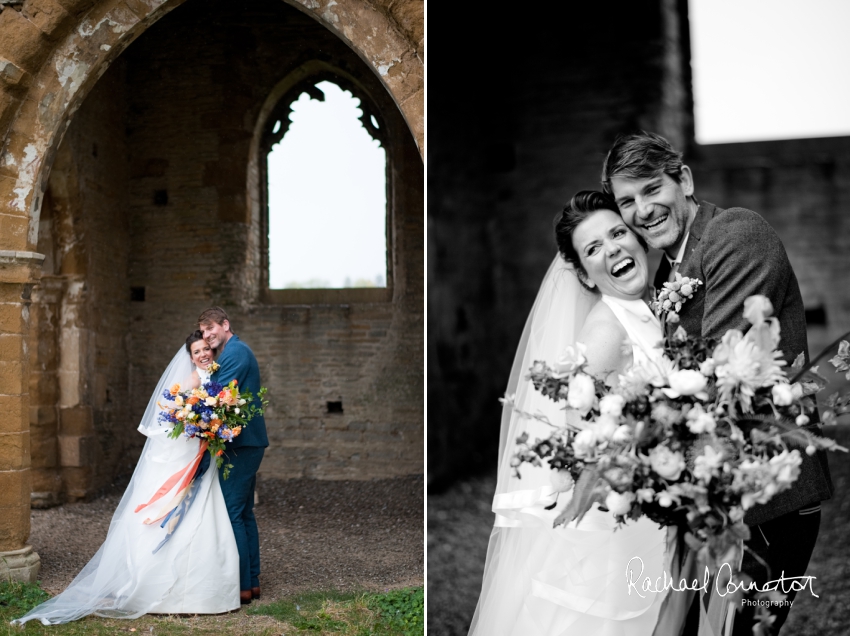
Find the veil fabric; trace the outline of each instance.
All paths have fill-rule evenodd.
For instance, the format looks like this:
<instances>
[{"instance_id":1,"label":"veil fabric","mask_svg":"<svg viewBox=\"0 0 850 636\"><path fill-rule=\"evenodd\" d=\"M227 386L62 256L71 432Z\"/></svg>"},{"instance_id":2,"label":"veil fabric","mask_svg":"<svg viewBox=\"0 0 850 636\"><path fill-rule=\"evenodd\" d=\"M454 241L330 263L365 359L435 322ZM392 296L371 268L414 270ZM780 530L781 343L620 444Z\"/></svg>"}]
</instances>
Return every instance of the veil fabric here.
<instances>
[{"instance_id":1,"label":"veil fabric","mask_svg":"<svg viewBox=\"0 0 850 636\"><path fill-rule=\"evenodd\" d=\"M528 433L530 442L550 435L551 427L542 421L520 417L513 408L505 405L502 416L497 487L493 502L495 521L489 544L480 598L469 632L471 636L561 636L569 634L598 634L604 636L649 636L654 630L662 595L628 589L626 574L630 563L639 582L648 576L653 581L662 574L665 540L665 532L646 518L616 530L613 516L593 507L579 525L571 524L554 529L552 522L569 501L570 493L558 494L550 482L550 467L522 465L519 479L510 464L519 434ZM568 346L574 345L588 315L600 296L582 288L572 268L557 255L545 276L524 329L509 379L507 393L514 395L516 410L538 414L557 426L573 415L565 410L565 402L556 403L535 391L525 375L536 359L553 363Z\"/></svg>"},{"instance_id":2,"label":"veil fabric","mask_svg":"<svg viewBox=\"0 0 850 636\"><path fill-rule=\"evenodd\" d=\"M106 539L94 556L64 591L12 622L18 625L37 618L45 625L70 622L91 614L107 617L132 619L147 613L222 613L239 607L239 558L232 528L221 491L215 463L195 481L193 503L168 541L162 544L167 532L157 523L146 526L143 522L150 511L133 512L138 506L149 500L168 477L186 466L199 452L199 440L182 437L173 440L167 437L170 428L156 421L160 410L157 404L167 389L178 383L185 388L191 376L193 364L182 346L159 380L138 428L148 438L129 484L112 518Z\"/></svg>"}]
</instances>

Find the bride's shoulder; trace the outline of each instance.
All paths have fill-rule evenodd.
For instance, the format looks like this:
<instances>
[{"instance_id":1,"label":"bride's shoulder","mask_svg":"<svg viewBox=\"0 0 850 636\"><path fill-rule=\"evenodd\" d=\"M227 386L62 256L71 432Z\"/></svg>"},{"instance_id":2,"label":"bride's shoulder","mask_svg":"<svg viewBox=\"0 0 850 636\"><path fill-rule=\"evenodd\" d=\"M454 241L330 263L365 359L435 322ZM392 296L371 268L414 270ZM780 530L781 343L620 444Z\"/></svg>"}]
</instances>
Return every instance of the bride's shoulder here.
<instances>
[{"instance_id":1,"label":"bride's shoulder","mask_svg":"<svg viewBox=\"0 0 850 636\"><path fill-rule=\"evenodd\" d=\"M609 372L622 369L627 360L622 343L628 338L628 334L611 309L604 302L599 302L592 309L585 322L577 340L585 345L586 349L585 355L588 361L590 371L595 375L601 372Z\"/></svg>"}]
</instances>

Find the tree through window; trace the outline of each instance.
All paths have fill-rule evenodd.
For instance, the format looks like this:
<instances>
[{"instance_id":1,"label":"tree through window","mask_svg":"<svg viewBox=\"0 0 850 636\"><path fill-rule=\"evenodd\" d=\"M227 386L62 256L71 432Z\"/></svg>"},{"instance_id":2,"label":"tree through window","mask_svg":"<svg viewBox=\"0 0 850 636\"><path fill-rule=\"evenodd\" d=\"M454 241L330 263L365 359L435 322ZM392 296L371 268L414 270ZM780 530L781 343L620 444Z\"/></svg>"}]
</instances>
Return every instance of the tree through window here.
<instances>
[{"instance_id":1,"label":"tree through window","mask_svg":"<svg viewBox=\"0 0 850 636\"><path fill-rule=\"evenodd\" d=\"M381 144L381 125L373 110L347 90L330 81L302 84L289 93L295 100L283 100L269 121L267 167L268 243L269 289L308 288L387 287L387 247L386 154Z\"/></svg>"}]
</instances>

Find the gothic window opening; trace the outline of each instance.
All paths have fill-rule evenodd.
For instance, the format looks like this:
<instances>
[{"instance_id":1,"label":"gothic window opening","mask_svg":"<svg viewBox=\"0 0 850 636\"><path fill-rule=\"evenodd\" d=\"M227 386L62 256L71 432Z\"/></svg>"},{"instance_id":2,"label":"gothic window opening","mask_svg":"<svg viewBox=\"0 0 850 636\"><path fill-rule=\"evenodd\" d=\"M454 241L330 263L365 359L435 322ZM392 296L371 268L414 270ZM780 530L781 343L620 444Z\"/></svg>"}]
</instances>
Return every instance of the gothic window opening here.
<instances>
[{"instance_id":1,"label":"gothic window opening","mask_svg":"<svg viewBox=\"0 0 850 636\"><path fill-rule=\"evenodd\" d=\"M281 98L267 122L263 139L266 152L266 181L268 289L388 288L387 180L387 158L383 141L384 129L376 109L370 105L366 96L340 78L312 77L298 83Z\"/></svg>"}]
</instances>

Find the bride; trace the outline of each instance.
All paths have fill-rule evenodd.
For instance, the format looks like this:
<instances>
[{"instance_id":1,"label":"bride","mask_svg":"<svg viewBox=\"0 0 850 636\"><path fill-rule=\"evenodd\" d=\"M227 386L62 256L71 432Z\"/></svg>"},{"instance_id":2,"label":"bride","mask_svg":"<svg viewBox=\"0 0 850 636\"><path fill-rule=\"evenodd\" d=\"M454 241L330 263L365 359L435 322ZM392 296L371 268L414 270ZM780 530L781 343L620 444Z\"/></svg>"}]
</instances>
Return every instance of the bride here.
<instances>
[{"instance_id":1,"label":"bride","mask_svg":"<svg viewBox=\"0 0 850 636\"><path fill-rule=\"evenodd\" d=\"M177 382L183 388L196 387L210 378L206 368L213 362L213 352L197 330L190 335L161 376L138 428L147 440L131 480L114 514L104 543L67 589L13 622L19 625L36 618L46 625L70 622L91 614L113 618L136 618L147 613L223 613L240 607L238 552L214 463L181 492L180 486L197 465L200 441L196 438L169 439L167 426L159 423L157 401ZM176 505L176 511L160 524L159 516ZM182 479L168 479L185 470ZM168 482L173 483L170 490L162 492ZM144 523L152 517L156 522Z\"/></svg>"},{"instance_id":2,"label":"bride","mask_svg":"<svg viewBox=\"0 0 850 636\"><path fill-rule=\"evenodd\" d=\"M506 405L502 419L497 489L492 505L497 518L490 539L480 599L470 628L470 636L545 636L584 635L650 636L655 628L664 594L638 592L627 585L627 565L634 567L633 579L654 581L662 575L666 531L644 517L616 530L613 515L594 507L579 523L553 529L553 521L569 501L569 492L559 495L549 467L522 466L520 480L511 465L518 435L528 432L529 442L550 436L551 428L539 420L519 417ZM624 223L611 196L585 190L575 195L556 220L556 236L560 252L547 272L523 332L506 393L515 395L516 410L539 414L555 424L572 415L564 410L564 403L557 404L539 394L523 378L536 359L552 363L568 346L583 342L590 373L612 382L634 362L659 359L661 352L654 347L662 338L661 326L647 304L649 289L646 247Z\"/></svg>"}]
</instances>

